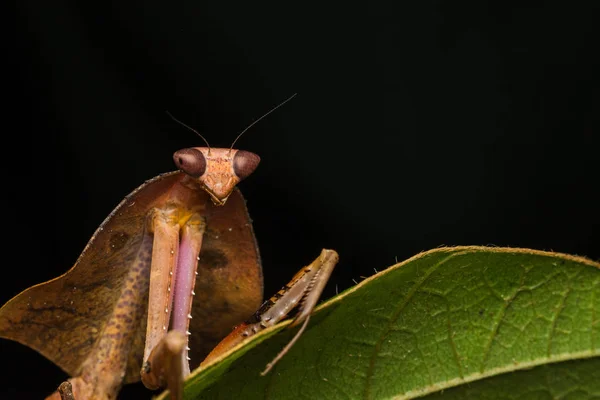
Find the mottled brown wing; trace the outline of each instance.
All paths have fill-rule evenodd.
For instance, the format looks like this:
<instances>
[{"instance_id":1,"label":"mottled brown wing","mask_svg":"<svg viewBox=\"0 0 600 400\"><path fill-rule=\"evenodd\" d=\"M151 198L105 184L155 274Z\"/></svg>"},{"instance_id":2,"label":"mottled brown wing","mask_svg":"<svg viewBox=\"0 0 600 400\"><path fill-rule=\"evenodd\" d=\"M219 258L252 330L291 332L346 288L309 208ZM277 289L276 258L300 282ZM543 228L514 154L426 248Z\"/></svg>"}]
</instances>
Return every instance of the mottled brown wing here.
<instances>
[{"instance_id":1,"label":"mottled brown wing","mask_svg":"<svg viewBox=\"0 0 600 400\"><path fill-rule=\"evenodd\" d=\"M121 293L125 279L139 247L147 214L154 207L160 207L170 200L174 192L180 191L185 175L179 172L172 172L155 177L138 188L124 199L106 219L94 234L75 264L67 273L50 281L31 287L13 298L0 309L0 337L17 341L38 351L72 376L77 376L83 363L97 341ZM196 289L195 313L204 308L203 316L212 315L209 309L227 306L235 317L243 320L259 306L262 299L262 275L258 252L245 203L239 191L234 191L225 206L215 207L205 192L186 181L185 186L189 191L188 201L196 203L191 208L200 209L206 216L208 228L206 246L209 251L202 265ZM139 373L141 366L146 325L146 314L139 321L128 360L125 383L140 380ZM219 292L237 286L240 290L232 294ZM220 325L230 321L217 318L211 322ZM140 288L146 291L144 298L147 304L147 288ZM210 341L214 332L210 331ZM216 234L223 231L224 235Z\"/></svg>"}]
</instances>

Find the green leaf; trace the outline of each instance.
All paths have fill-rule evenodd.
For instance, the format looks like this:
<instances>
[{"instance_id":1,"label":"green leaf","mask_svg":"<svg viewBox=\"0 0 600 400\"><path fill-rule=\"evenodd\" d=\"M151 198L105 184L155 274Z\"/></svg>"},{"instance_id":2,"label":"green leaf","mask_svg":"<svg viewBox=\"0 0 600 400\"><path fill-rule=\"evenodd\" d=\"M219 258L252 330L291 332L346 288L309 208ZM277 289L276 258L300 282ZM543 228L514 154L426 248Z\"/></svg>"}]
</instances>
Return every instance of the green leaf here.
<instances>
[{"instance_id":1,"label":"green leaf","mask_svg":"<svg viewBox=\"0 0 600 400\"><path fill-rule=\"evenodd\" d=\"M600 392L600 264L580 257L522 249L475 247L439 248L423 253L373 276L322 305L314 315L305 334L266 377L259 374L294 334L295 329L283 329L286 323L265 331L226 355L218 362L194 372L186 384L185 399L287 399L307 398L332 399L443 398L503 399L508 398L544 399L559 398L569 399L598 398Z\"/></svg>"}]
</instances>

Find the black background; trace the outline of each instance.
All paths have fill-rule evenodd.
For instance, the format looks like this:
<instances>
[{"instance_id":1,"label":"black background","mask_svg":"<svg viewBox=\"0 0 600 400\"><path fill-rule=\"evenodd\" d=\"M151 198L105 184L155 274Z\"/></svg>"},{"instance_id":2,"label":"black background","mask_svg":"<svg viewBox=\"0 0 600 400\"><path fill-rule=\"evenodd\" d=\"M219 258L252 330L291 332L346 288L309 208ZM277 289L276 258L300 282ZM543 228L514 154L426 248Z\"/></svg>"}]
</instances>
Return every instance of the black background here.
<instances>
[{"instance_id":1,"label":"black background","mask_svg":"<svg viewBox=\"0 0 600 400\"><path fill-rule=\"evenodd\" d=\"M204 145L196 135L175 123L165 113L166 109L204 135L212 146L228 147L242 129L293 93L298 96L247 132L235 146L258 153L263 159L255 174L239 185L247 199L263 257L266 295L273 293L324 247L338 249L341 259L324 296L346 289L364 277L424 250L444 245L489 245L524 247L572 253L599 259L598 162L598 42L592 24L598 16L596 2L410 2L331 5L281 4L267 6L198 1L81 3L58 0L49 3L20 1L15 12L14 52L6 54L7 64L15 67L7 80L5 95L12 105L5 126L6 187L5 253L11 255L4 264L0 304L24 289L65 272L74 262L94 230L127 193L151 177L173 169L171 154L179 148ZM0 398L40 398L64 379L63 373L40 355L16 343L0 339L0 350L5 367L0 379ZM124 389L123 396L148 393L135 386Z\"/></svg>"}]
</instances>

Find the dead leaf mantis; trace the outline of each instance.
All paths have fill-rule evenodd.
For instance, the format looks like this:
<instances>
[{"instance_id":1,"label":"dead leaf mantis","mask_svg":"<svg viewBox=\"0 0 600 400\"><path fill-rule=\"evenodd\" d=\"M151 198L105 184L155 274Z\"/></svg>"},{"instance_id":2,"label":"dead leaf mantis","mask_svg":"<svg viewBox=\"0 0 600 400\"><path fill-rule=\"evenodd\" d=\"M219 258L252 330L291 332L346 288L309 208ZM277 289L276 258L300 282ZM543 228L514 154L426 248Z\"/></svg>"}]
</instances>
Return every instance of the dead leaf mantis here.
<instances>
[{"instance_id":1,"label":"dead leaf mantis","mask_svg":"<svg viewBox=\"0 0 600 400\"><path fill-rule=\"evenodd\" d=\"M183 381L190 371L189 359L208 362L253 334L280 321L296 306L302 306L292 326L304 323L295 337L274 362L280 358L301 334L338 259L337 252L325 249L314 262L300 270L286 286L262 305L262 273L258 249L244 200L236 185L254 171L260 162L259 156L247 151L230 148L213 148L206 146L178 150L172 157L179 171L159 175L136 189L121 202L97 229L73 267L64 275L26 290L9 301L0 310L0 336L17 341L38 351L73 377L48 399L72 398L76 400L115 399L122 385L140 380L150 389L168 386L174 399L181 399ZM256 121L245 130L276 109L284 102Z\"/></svg>"}]
</instances>

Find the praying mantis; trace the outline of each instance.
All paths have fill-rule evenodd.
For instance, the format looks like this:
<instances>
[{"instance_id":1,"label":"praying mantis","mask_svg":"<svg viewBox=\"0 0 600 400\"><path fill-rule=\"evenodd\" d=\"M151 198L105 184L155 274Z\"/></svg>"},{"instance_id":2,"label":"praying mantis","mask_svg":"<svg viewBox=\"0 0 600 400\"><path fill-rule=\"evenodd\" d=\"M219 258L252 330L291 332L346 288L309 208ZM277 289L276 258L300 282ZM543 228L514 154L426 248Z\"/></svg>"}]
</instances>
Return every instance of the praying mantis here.
<instances>
[{"instance_id":1,"label":"praying mantis","mask_svg":"<svg viewBox=\"0 0 600 400\"><path fill-rule=\"evenodd\" d=\"M162 174L148 181L133 191L116 207L95 232L72 268L62 276L27 289L6 303L0 310L0 337L17 341L36 350L62 368L72 377L46 399L104 400L115 399L122 385L141 380L148 389L169 388L172 398L181 400L183 381L190 372L189 359L207 363L254 334L280 321L295 307L301 306L291 326L302 325L295 337L273 362L278 360L300 336L338 259L336 251L324 249L316 260L299 271L285 287L262 304L262 274L259 253L245 202L236 185L258 167L261 158L252 152L231 148L211 148L207 142L205 147L193 147L176 151L173 156L178 171Z\"/></svg>"}]
</instances>

